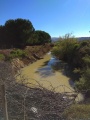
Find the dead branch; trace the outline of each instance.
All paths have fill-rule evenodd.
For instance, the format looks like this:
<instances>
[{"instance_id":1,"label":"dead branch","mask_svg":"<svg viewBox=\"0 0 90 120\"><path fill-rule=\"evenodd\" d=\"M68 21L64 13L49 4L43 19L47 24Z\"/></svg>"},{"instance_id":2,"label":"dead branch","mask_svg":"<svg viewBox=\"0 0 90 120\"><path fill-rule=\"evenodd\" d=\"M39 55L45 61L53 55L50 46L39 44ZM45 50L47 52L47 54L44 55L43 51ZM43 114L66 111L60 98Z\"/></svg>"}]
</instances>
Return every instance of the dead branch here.
<instances>
[{"instance_id":1,"label":"dead branch","mask_svg":"<svg viewBox=\"0 0 90 120\"><path fill-rule=\"evenodd\" d=\"M20 83L16 82L15 77L12 76L11 71L8 70L9 67L7 67L8 72L5 73L5 79L4 76L4 72L1 71L0 72L0 77L3 79L0 79L2 84L4 83L5 85L5 91L7 102L7 107L9 120L51 120L61 120L62 116L62 114L66 108L68 108L74 102L76 97L77 97L78 93L76 93L73 91L70 92L70 95L69 93L65 91L65 87L68 87L63 85L57 87L62 87L64 88L64 92L63 93L58 92L58 93L54 90L57 89L53 87L51 83L50 84L51 90L49 90L44 87L36 80L35 80L37 84L36 86L33 84L29 82L23 76ZM1 100L0 98L1 103L0 106L0 113L3 113L2 108L2 98ZM4 66L3 71L4 71L5 67ZM34 86L35 87L30 87L30 86ZM4 115L0 116L3 117L3 116ZM1 95L0 97L1 98Z\"/></svg>"}]
</instances>

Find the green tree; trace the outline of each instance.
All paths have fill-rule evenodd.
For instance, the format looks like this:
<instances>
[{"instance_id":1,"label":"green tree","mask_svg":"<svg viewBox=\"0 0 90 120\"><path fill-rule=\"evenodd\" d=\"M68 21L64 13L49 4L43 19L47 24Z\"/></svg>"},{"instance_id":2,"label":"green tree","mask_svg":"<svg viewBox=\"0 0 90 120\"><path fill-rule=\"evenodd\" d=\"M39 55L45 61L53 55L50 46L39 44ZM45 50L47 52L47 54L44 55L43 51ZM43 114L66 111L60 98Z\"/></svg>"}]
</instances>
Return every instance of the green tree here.
<instances>
[{"instance_id":1,"label":"green tree","mask_svg":"<svg viewBox=\"0 0 90 120\"><path fill-rule=\"evenodd\" d=\"M38 36L39 45L40 44L49 43L51 42L51 37L47 32L38 30L36 31L35 31Z\"/></svg>"},{"instance_id":2,"label":"green tree","mask_svg":"<svg viewBox=\"0 0 90 120\"><path fill-rule=\"evenodd\" d=\"M73 68L71 69L73 73L74 72L77 77L76 87L80 90L86 90L90 89L90 40L78 41L74 38L68 35L64 35L66 36L62 38L60 38L58 42L56 42L55 46L52 51L52 54L62 60L70 64L68 65L72 67L69 68ZM90 95L90 90L89 93Z\"/></svg>"},{"instance_id":3,"label":"green tree","mask_svg":"<svg viewBox=\"0 0 90 120\"><path fill-rule=\"evenodd\" d=\"M54 55L60 59L66 62L71 63L73 60L75 52L75 48L76 50L78 46L78 42L77 39L71 36L69 36L68 34L64 36L64 37L59 39L52 51L53 56Z\"/></svg>"},{"instance_id":4,"label":"green tree","mask_svg":"<svg viewBox=\"0 0 90 120\"><path fill-rule=\"evenodd\" d=\"M36 31L35 31L29 39L28 38L27 44L34 45L32 44L42 45L40 44L50 43L51 41L51 37L47 32L38 30Z\"/></svg>"},{"instance_id":5,"label":"green tree","mask_svg":"<svg viewBox=\"0 0 90 120\"><path fill-rule=\"evenodd\" d=\"M12 47L22 47L26 45L27 41L30 37L31 35L35 30L32 24L29 20L23 19L16 19L14 20L10 20L6 21L5 25L3 27L5 30L4 35L7 37L3 40L5 40L5 43L7 43L7 46Z\"/></svg>"},{"instance_id":6,"label":"green tree","mask_svg":"<svg viewBox=\"0 0 90 120\"><path fill-rule=\"evenodd\" d=\"M4 48L5 46L6 43L7 45L6 40L6 31L4 27L2 26L0 26L0 48Z\"/></svg>"},{"instance_id":7,"label":"green tree","mask_svg":"<svg viewBox=\"0 0 90 120\"><path fill-rule=\"evenodd\" d=\"M32 24L29 20L19 18L14 20L12 19L11 19L7 21L6 21L4 26L0 26L0 41L1 45L0 46L6 48L15 47L19 47L17 48L23 47L27 45L39 45L51 42L51 37L47 32L39 30L35 31L35 30Z\"/></svg>"}]
</instances>

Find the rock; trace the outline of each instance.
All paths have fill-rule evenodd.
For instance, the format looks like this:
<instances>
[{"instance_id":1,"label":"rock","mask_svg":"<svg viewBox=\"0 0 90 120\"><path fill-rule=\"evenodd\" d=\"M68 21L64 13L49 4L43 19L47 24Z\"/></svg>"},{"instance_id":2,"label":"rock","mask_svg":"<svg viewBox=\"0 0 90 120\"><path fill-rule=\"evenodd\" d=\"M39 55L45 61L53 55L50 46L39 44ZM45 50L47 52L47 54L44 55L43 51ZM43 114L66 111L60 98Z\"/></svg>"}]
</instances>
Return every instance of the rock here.
<instances>
[{"instance_id":1,"label":"rock","mask_svg":"<svg viewBox=\"0 0 90 120\"><path fill-rule=\"evenodd\" d=\"M31 111L35 113L37 113L37 108L33 107L31 107Z\"/></svg>"}]
</instances>

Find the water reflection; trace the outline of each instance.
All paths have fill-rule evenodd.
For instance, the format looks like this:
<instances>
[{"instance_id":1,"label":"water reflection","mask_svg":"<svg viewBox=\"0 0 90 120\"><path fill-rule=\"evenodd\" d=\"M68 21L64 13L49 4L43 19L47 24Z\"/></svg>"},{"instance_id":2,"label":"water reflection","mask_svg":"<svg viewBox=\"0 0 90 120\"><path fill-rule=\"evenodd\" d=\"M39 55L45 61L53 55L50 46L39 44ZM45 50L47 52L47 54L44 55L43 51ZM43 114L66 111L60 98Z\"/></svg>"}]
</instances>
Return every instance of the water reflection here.
<instances>
[{"instance_id":1,"label":"water reflection","mask_svg":"<svg viewBox=\"0 0 90 120\"><path fill-rule=\"evenodd\" d=\"M51 67L47 65L47 66L40 68L37 70L35 71L40 74L41 78L42 77L54 76L55 75L55 71L54 73L53 69L51 69Z\"/></svg>"},{"instance_id":2,"label":"water reflection","mask_svg":"<svg viewBox=\"0 0 90 120\"><path fill-rule=\"evenodd\" d=\"M23 71L22 75L24 75L28 77L29 78L30 78L30 84L32 83L36 85L37 85L36 81L34 80L36 80L44 87L48 89L52 89L51 84L55 89L56 87L55 91L57 92L61 92L60 93L64 91L68 92L72 92L70 91L74 90L74 84L72 80L73 80L72 73L71 75L69 68L70 70L70 68L67 63L65 63L58 59L54 57L53 56L52 58L50 53L48 54L44 57L44 59L39 60L36 62L32 64L31 65L24 68ZM80 94L79 97L80 95L80 100L82 100L82 98ZM62 86L66 86L63 90L63 87ZM33 80L31 80L32 77ZM50 58L51 56L51 60ZM71 89L68 89L69 88Z\"/></svg>"},{"instance_id":3,"label":"water reflection","mask_svg":"<svg viewBox=\"0 0 90 120\"><path fill-rule=\"evenodd\" d=\"M55 75L55 71L58 70L60 70L62 65L60 62L60 60L54 57L52 57L49 61L45 61L41 67L36 70L36 73L39 73L41 77L43 77L54 76Z\"/></svg>"},{"instance_id":4,"label":"water reflection","mask_svg":"<svg viewBox=\"0 0 90 120\"><path fill-rule=\"evenodd\" d=\"M37 73L39 74L41 78L47 78L45 77L55 76L56 72L57 71L61 73L65 76L69 76L70 78L69 68L67 64L68 63L65 63L58 59L54 57L50 57L52 58L48 61L46 61L40 66L41 67L37 69L36 72ZM70 80L69 78L69 82L70 86L74 87L74 83L71 78Z\"/></svg>"}]
</instances>

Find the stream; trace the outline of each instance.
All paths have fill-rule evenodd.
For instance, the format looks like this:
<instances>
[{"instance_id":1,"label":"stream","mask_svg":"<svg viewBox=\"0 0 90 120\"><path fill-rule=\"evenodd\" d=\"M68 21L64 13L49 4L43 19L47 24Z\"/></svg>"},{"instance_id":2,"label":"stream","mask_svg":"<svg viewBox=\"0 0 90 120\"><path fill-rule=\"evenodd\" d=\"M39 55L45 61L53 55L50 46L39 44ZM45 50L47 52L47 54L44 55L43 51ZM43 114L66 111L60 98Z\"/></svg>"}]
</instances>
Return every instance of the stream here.
<instances>
[{"instance_id":1,"label":"stream","mask_svg":"<svg viewBox=\"0 0 90 120\"><path fill-rule=\"evenodd\" d=\"M35 62L25 67L21 70L21 75L25 77L26 78L26 82L30 83L29 85L33 87L38 87L38 82L40 87L40 85L50 90L54 90L56 92L61 92L59 93L66 92L74 92L74 84L73 80L72 80L68 77L67 76L67 72L65 72L63 71L63 66L62 62L54 57L52 57L50 52L46 54L43 59L38 60ZM83 95L79 93L78 97L77 97L76 101L82 101L84 99ZM62 69L60 69L61 67Z\"/></svg>"}]
</instances>

